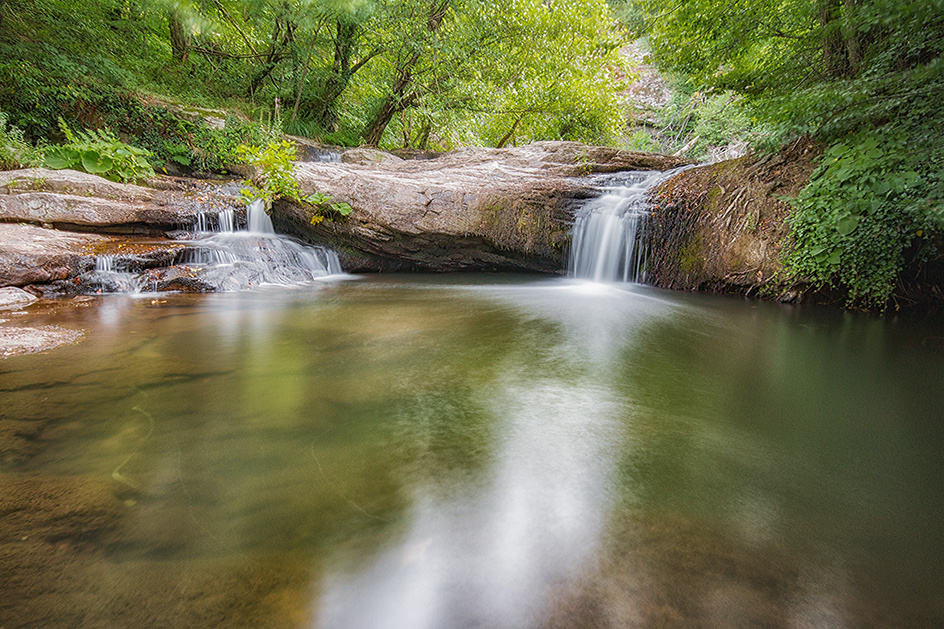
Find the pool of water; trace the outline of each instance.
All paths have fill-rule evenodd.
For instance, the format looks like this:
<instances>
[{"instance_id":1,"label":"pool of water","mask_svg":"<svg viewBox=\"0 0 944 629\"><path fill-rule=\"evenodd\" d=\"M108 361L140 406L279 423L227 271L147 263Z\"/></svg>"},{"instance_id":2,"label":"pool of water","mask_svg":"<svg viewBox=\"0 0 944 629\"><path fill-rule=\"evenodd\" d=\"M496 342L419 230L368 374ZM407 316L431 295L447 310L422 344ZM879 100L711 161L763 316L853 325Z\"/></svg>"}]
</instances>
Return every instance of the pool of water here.
<instances>
[{"instance_id":1,"label":"pool of water","mask_svg":"<svg viewBox=\"0 0 944 629\"><path fill-rule=\"evenodd\" d=\"M672 293L649 288L497 276L388 276L213 295L106 296L49 315L45 323L86 328L86 338L75 346L0 361L0 435L23 435L24 448L0 460L0 627L306 627L333 628L730 627L939 627L944 619L944 321L884 318Z\"/></svg>"}]
</instances>

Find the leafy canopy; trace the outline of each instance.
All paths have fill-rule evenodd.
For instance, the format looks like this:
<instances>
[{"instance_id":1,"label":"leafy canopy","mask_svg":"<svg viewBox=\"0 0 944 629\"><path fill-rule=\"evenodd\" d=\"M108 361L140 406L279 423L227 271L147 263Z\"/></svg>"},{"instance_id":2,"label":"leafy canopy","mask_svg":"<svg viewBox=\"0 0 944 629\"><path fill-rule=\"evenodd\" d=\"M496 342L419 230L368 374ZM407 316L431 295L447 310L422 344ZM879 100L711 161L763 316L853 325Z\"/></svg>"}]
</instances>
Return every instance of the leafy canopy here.
<instances>
[{"instance_id":1,"label":"leafy canopy","mask_svg":"<svg viewBox=\"0 0 944 629\"><path fill-rule=\"evenodd\" d=\"M664 69L678 73L700 90L718 93L726 89L738 95L753 117L773 130L772 145L806 133L828 145L823 160L807 188L796 198L792 240L787 246L786 267L794 278L847 289L850 305L885 306L906 268L941 259L940 247L944 225L944 145L939 141L944 127L944 112L937 101L944 85L944 0L675 0L635 0L638 30L648 35L655 60Z\"/></svg>"}]
</instances>

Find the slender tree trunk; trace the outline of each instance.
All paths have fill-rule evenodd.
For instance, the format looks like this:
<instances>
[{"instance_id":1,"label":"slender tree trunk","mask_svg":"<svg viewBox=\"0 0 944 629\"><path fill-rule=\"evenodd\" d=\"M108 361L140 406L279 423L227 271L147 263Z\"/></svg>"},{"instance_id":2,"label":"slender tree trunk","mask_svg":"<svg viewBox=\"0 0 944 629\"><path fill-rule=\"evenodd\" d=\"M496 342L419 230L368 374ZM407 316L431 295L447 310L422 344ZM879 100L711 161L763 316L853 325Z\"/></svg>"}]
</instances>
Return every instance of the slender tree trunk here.
<instances>
[{"instance_id":1,"label":"slender tree trunk","mask_svg":"<svg viewBox=\"0 0 944 629\"><path fill-rule=\"evenodd\" d=\"M518 116L518 117L513 124L507 133L504 135L496 146L496 148L504 148L508 141L512 139L516 130L523 118L525 114L523 113Z\"/></svg>"},{"instance_id":2,"label":"slender tree trunk","mask_svg":"<svg viewBox=\"0 0 944 629\"><path fill-rule=\"evenodd\" d=\"M856 7L859 0L844 0L845 16L844 14L842 34L845 44L850 76L854 76L858 74L863 59L862 44L862 36L857 27L858 26L854 20Z\"/></svg>"},{"instance_id":3,"label":"slender tree trunk","mask_svg":"<svg viewBox=\"0 0 944 629\"><path fill-rule=\"evenodd\" d=\"M390 94L386 98L371 123L367 126L362 134L365 144L369 146L378 146L388 125L396 114L403 111L411 106L420 95L415 91L411 91L414 69L422 57L421 48L417 47L413 53L400 67L398 75ZM431 4L427 19L426 30L431 35L437 32L450 5L451 0L434 0Z\"/></svg>"},{"instance_id":4,"label":"slender tree trunk","mask_svg":"<svg viewBox=\"0 0 944 629\"><path fill-rule=\"evenodd\" d=\"M189 54L190 34L185 32L184 26L175 12L171 11L167 16L172 54L172 58L179 63L186 63Z\"/></svg>"},{"instance_id":5,"label":"slender tree trunk","mask_svg":"<svg viewBox=\"0 0 944 629\"><path fill-rule=\"evenodd\" d=\"M262 66L251 80L249 90L250 94L255 93L272 72L285 57L285 51L293 41L296 25L293 21L276 20L275 26L268 51Z\"/></svg>"},{"instance_id":6,"label":"slender tree trunk","mask_svg":"<svg viewBox=\"0 0 944 629\"><path fill-rule=\"evenodd\" d=\"M843 0L818 0L818 11L823 57L826 73L829 78L845 78L849 76L851 71L847 49L843 34Z\"/></svg>"}]
</instances>

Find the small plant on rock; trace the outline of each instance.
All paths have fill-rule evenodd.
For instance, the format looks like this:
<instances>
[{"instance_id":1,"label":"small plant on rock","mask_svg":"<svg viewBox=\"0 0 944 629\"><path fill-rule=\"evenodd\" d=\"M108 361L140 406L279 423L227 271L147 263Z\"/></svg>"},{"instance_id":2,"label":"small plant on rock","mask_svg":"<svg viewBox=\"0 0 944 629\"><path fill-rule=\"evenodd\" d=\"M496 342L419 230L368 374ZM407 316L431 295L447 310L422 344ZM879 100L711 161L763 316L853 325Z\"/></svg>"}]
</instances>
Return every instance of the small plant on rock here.
<instances>
[{"instance_id":1,"label":"small plant on rock","mask_svg":"<svg viewBox=\"0 0 944 629\"><path fill-rule=\"evenodd\" d=\"M237 156L246 163L255 167L258 172L254 179L244 181L243 196L249 201L261 199L265 202L267 213L271 210L271 203L280 198L285 198L303 206L310 206L312 210L311 224L318 224L326 218L325 212L334 212L345 217L354 210L347 202L332 202L333 197L318 192L301 198L299 184L295 176L292 162L296 156L296 148L291 142L284 140L272 141L264 148L246 145L240 145L236 150Z\"/></svg>"}]
</instances>

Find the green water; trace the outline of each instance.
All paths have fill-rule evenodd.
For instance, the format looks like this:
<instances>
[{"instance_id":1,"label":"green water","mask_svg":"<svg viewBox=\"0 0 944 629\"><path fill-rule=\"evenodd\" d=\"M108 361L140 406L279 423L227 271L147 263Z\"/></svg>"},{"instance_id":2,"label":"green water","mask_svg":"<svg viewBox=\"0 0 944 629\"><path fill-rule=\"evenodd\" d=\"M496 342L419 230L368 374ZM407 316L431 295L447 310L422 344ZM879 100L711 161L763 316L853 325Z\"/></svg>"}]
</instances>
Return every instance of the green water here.
<instances>
[{"instance_id":1,"label":"green water","mask_svg":"<svg viewBox=\"0 0 944 629\"><path fill-rule=\"evenodd\" d=\"M886 319L658 291L521 278L380 276L313 286L215 295L107 296L43 321L87 329L83 343L0 362L0 419L44 426L30 441L29 454L5 458L0 479L95 487L102 504L115 500L107 517L81 509L83 490L66 490L79 503L63 533L46 521L0 534L0 627L320 627L324 628L595 627L937 627L944 620L944 321Z\"/></svg>"}]
</instances>

